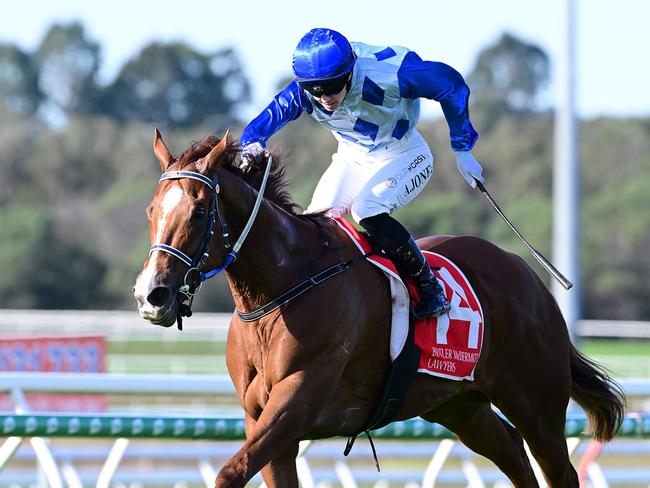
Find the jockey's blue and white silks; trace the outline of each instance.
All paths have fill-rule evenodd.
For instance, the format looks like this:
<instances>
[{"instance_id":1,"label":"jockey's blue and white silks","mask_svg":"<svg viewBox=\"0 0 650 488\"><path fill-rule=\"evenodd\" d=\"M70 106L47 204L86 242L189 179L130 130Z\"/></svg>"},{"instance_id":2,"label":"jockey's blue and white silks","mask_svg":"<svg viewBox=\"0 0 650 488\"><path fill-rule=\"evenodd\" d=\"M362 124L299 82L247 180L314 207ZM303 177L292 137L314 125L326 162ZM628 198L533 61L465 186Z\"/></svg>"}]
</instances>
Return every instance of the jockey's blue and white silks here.
<instances>
[{"instance_id":1,"label":"jockey's blue and white silks","mask_svg":"<svg viewBox=\"0 0 650 488\"><path fill-rule=\"evenodd\" d=\"M353 42L351 45L357 57L352 73L350 89L342 104L333 112L328 111L312 96L294 81L275 97L262 113L245 128L240 139L242 146L257 142L265 146L269 138L305 111L323 125L331 130L341 145L353 145L370 153L387 147L401 139L414 128L419 118L419 98L428 98L439 102L450 129L451 146L456 151L470 151L478 137L469 119L468 106L469 88L460 74L445 63L424 61L414 52L400 46L382 47Z\"/></svg>"}]
</instances>

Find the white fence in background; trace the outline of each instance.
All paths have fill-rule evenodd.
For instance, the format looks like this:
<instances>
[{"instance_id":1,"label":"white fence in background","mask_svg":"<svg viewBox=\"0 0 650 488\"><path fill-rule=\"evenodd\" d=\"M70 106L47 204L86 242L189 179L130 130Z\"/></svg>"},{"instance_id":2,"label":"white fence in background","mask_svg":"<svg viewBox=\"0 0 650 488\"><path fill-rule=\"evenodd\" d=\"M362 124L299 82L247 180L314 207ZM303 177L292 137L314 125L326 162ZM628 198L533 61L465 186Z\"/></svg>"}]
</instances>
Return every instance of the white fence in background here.
<instances>
[{"instance_id":1,"label":"white fence in background","mask_svg":"<svg viewBox=\"0 0 650 488\"><path fill-rule=\"evenodd\" d=\"M111 486L136 486L174 485L178 487L191 485L212 486L215 470L238 447L218 442L204 443L199 448L187 443L158 445L117 437L111 447L92 444L60 447L41 437L30 437L33 452L20 448L23 437L13 436L6 439L0 448L0 469L12 458L21 463L38 461L44 478L51 488L94 486L107 488ZM390 457L423 461L422 471L389 467L381 473L374 472L368 446L359 438L350 458L341 458L342 442L318 442L307 450L298 463L303 488L325 488L334 484L349 488L356 488L358 483L371 484L378 488L390 485L433 487L436 482L478 488L492 485L501 487L508 486L503 476L493 467L487 468L475 456L453 439L423 442L399 442L382 441L379 447L380 460L387 465L393 464ZM227 377L199 376L27 373L0 373L0 392L11 392L18 413L30 411L23 395L32 392L57 393L96 393L152 395L172 395L193 398L197 396L232 395L234 390ZM594 488L603 488L616 484L650 486L650 470L647 463L634 467L602 467L595 460L583 469ZM643 456L647 459L650 454L650 440L616 440L605 449L614 456L626 455ZM34 470L6 469L0 473L0 487L27 487L35 482ZM621 382L629 398L650 396L650 379L626 379ZM595 444L572 437L568 439L569 448L584 460L589 460ZM650 416L630 418L632 422L650 423ZM190 458L189 463L176 468L169 464ZM165 469L152 469L153 462L165 462ZM147 460L145 471L136 469L143 459ZM147 410L145 415L154 418L155 412ZM92 459L97 465L93 468L86 467ZM123 466L136 458L139 462ZM0 436L5 426L0 424Z\"/></svg>"},{"instance_id":2,"label":"white fence in background","mask_svg":"<svg viewBox=\"0 0 650 488\"><path fill-rule=\"evenodd\" d=\"M208 396L221 395L234 395L235 391L229 376L193 375L118 374L102 373L43 373L21 372L0 372L0 392L10 392L19 391L24 394L30 392L53 393L105 393L179 395L204 395ZM650 378L624 378L616 381L623 387L628 399L650 397Z\"/></svg>"},{"instance_id":3,"label":"white fence in background","mask_svg":"<svg viewBox=\"0 0 650 488\"><path fill-rule=\"evenodd\" d=\"M127 341L150 340L161 341L206 340L225 341L231 314L219 313L194 313L191 318L185 319L183 331L178 331L177 327L163 328L149 323L140 318L136 311L28 310L6 310L0 310L0 334L4 337L18 336L22 337L36 335L77 336L81 333L92 335L103 335L110 340Z\"/></svg>"},{"instance_id":4,"label":"white fence in background","mask_svg":"<svg viewBox=\"0 0 650 488\"><path fill-rule=\"evenodd\" d=\"M101 334L112 340L162 340L177 341L202 339L225 340L231 316L229 313L195 313L191 318L185 319L184 331L180 332L174 327L166 329L148 323L139 317L137 311L24 310L0 309L0 335L8 337L15 336L42 335L79 335L80 331L90 334ZM645 338L650 338L650 322L632 321L580 320L577 325L577 336L582 337Z\"/></svg>"}]
</instances>

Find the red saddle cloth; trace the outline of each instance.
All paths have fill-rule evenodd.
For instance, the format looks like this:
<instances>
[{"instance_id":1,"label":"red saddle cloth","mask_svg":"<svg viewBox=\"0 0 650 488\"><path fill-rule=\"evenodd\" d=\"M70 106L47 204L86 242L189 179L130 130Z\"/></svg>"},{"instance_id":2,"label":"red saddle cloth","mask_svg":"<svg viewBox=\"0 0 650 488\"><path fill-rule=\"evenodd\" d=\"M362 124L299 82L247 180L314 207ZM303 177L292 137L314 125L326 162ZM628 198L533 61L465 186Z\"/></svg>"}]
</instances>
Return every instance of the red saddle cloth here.
<instances>
[{"instance_id":1,"label":"red saddle cloth","mask_svg":"<svg viewBox=\"0 0 650 488\"><path fill-rule=\"evenodd\" d=\"M441 316L422 319L415 322L415 342L420 352L419 372L454 380L473 380L475 368L480 356L483 339L483 328L484 320L481 305L467 278L455 264L444 256L432 252L422 251L430 266L434 268L434 273L440 282L451 305L451 311ZM365 234L360 233L354 226L342 219L335 219L362 252L367 253L373 249ZM372 255L366 259L394 277L399 276L395 265L384 255ZM412 280L407 279L405 286L408 290L411 302L411 307L415 307L419 299L418 288ZM406 324L393 324L393 328L406 326Z\"/></svg>"}]
</instances>

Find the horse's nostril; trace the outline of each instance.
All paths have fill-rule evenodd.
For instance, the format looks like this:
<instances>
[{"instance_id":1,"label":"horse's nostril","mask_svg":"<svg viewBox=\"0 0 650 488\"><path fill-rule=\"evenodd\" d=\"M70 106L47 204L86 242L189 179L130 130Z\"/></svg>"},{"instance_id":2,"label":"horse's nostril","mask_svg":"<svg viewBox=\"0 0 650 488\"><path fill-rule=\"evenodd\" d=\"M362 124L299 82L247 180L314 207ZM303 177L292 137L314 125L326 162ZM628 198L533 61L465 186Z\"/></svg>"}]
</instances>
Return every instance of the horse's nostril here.
<instances>
[{"instance_id":1,"label":"horse's nostril","mask_svg":"<svg viewBox=\"0 0 650 488\"><path fill-rule=\"evenodd\" d=\"M171 297L171 291L169 288L160 286L151 291L147 298L148 302L155 306L162 306L166 304L170 301Z\"/></svg>"}]
</instances>

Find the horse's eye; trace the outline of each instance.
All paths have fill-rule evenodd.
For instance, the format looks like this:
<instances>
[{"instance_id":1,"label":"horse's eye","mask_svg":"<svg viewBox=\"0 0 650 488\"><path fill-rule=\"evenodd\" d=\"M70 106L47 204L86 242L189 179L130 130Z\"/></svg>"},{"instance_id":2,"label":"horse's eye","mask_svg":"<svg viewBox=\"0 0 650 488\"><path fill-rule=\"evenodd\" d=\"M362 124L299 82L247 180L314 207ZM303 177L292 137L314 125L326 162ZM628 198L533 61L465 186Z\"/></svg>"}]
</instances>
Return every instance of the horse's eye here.
<instances>
[{"instance_id":1,"label":"horse's eye","mask_svg":"<svg viewBox=\"0 0 650 488\"><path fill-rule=\"evenodd\" d=\"M202 219L205 215L206 211L204 207L199 207L195 208L192 214L192 219L194 220L198 220Z\"/></svg>"}]
</instances>

